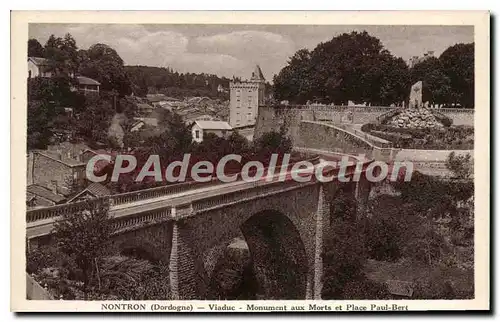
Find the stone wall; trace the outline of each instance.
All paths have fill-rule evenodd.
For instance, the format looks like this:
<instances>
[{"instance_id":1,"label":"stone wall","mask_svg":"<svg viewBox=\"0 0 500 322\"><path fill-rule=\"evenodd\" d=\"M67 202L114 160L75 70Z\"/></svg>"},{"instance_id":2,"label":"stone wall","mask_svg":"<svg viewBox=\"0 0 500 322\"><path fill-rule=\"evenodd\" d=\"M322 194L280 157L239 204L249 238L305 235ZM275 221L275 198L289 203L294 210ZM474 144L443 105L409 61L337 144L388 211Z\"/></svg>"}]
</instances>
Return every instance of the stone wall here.
<instances>
[{"instance_id":1,"label":"stone wall","mask_svg":"<svg viewBox=\"0 0 500 322\"><path fill-rule=\"evenodd\" d=\"M28 274L26 272L26 298L29 300L53 300L53 298L47 290L46 290L39 284Z\"/></svg>"},{"instance_id":2,"label":"stone wall","mask_svg":"<svg viewBox=\"0 0 500 322\"><path fill-rule=\"evenodd\" d=\"M353 124L364 124L377 121L380 116L389 112L395 109L390 107L358 107L336 106L315 107L301 106L282 106L278 107L264 106L259 106L259 110L255 130L254 138L258 138L264 133L273 130L279 130L280 126L284 124L289 127L289 131L294 134L300 121L325 121L332 122L336 124L348 123ZM465 125L474 126L474 109L432 109L451 118L454 125Z\"/></svg>"},{"instance_id":3,"label":"stone wall","mask_svg":"<svg viewBox=\"0 0 500 322\"><path fill-rule=\"evenodd\" d=\"M28 159L32 166L32 168L27 170L32 172L29 176L34 184L39 184L46 187L52 187L52 181L57 182L58 189L62 189L64 193L70 188L67 183L74 182L82 183L84 181L85 171L84 166L78 167L71 167L60 161L56 160L41 153L35 152L31 152L32 155ZM74 173L78 173L78 179L74 180Z\"/></svg>"}]
</instances>

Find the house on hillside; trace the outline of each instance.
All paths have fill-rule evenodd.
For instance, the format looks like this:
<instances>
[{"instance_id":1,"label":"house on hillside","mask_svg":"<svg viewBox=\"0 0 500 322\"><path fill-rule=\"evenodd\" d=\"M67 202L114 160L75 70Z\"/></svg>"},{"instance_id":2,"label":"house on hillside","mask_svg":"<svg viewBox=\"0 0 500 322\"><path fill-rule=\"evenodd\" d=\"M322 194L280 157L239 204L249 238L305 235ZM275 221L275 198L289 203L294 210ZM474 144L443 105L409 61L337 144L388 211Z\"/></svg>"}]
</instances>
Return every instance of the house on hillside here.
<instances>
[{"instance_id":1,"label":"house on hillside","mask_svg":"<svg viewBox=\"0 0 500 322\"><path fill-rule=\"evenodd\" d=\"M74 188L84 186L86 178L85 173L86 164L79 159L57 151L41 150L43 151L30 151L28 155L28 172L27 177L29 185L35 184L49 189L65 196L70 194Z\"/></svg>"},{"instance_id":2,"label":"house on hillside","mask_svg":"<svg viewBox=\"0 0 500 322\"><path fill-rule=\"evenodd\" d=\"M46 58L38 57L28 57L28 78L45 77L49 78L52 77L52 72L49 70L49 66L48 61Z\"/></svg>"},{"instance_id":3,"label":"house on hillside","mask_svg":"<svg viewBox=\"0 0 500 322\"><path fill-rule=\"evenodd\" d=\"M27 186L26 195L26 205L28 209L40 207L47 207L56 205L64 203L66 201L66 197L58 192L56 186L54 186L50 189L40 185L36 184L32 184Z\"/></svg>"},{"instance_id":4,"label":"house on hillside","mask_svg":"<svg viewBox=\"0 0 500 322\"><path fill-rule=\"evenodd\" d=\"M220 137L226 137L231 134L233 129L227 122L221 121L209 121L197 120L192 124L191 128L193 141L198 142L202 142L205 135L211 133L216 135Z\"/></svg>"},{"instance_id":5,"label":"house on hillside","mask_svg":"<svg viewBox=\"0 0 500 322\"><path fill-rule=\"evenodd\" d=\"M183 118L186 125L190 125L199 120L200 121L217 121L215 117L208 114L205 114L195 113L193 114L189 114L184 116L184 118Z\"/></svg>"},{"instance_id":6,"label":"house on hillside","mask_svg":"<svg viewBox=\"0 0 500 322\"><path fill-rule=\"evenodd\" d=\"M82 76L77 76L76 78L78 85L77 89L83 93L86 94L98 94L100 90L100 86L101 84L97 81L91 78L86 77Z\"/></svg>"},{"instance_id":7,"label":"house on hillside","mask_svg":"<svg viewBox=\"0 0 500 322\"><path fill-rule=\"evenodd\" d=\"M93 182L83 190L68 201L68 203L82 201L107 196L111 194L110 190L103 185L99 183Z\"/></svg>"}]
</instances>

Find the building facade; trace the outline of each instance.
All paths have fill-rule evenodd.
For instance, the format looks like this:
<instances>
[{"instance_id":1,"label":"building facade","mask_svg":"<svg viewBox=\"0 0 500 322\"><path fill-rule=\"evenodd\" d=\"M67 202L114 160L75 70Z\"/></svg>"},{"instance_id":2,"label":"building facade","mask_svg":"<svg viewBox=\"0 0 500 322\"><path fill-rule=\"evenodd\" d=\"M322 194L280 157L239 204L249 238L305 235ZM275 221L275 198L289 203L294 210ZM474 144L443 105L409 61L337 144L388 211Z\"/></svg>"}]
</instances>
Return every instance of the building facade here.
<instances>
[{"instance_id":1,"label":"building facade","mask_svg":"<svg viewBox=\"0 0 500 322\"><path fill-rule=\"evenodd\" d=\"M85 173L86 164L79 160L54 151L45 151L30 151L28 155L28 185L35 184L48 188L53 191L63 195L69 195L72 189L84 186L86 178Z\"/></svg>"},{"instance_id":2,"label":"building facade","mask_svg":"<svg viewBox=\"0 0 500 322\"><path fill-rule=\"evenodd\" d=\"M44 58L38 57L28 57L28 78L42 77L46 77L48 78L52 77L52 73L49 68L48 60Z\"/></svg>"},{"instance_id":3,"label":"building facade","mask_svg":"<svg viewBox=\"0 0 500 322\"><path fill-rule=\"evenodd\" d=\"M250 80L242 81L234 81L230 82L230 107L229 124L234 128L252 126L256 123L258 109L259 105L264 104L265 94L265 79L259 66L257 64Z\"/></svg>"},{"instance_id":4,"label":"building facade","mask_svg":"<svg viewBox=\"0 0 500 322\"><path fill-rule=\"evenodd\" d=\"M232 128L227 122L221 121L214 121L198 120L193 123L191 128L192 136L192 140L199 143L203 141L205 135L210 134L208 133L214 134L220 137L225 137L229 136L232 132Z\"/></svg>"},{"instance_id":5,"label":"building facade","mask_svg":"<svg viewBox=\"0 0 500 322\"><path fill-rule=\"evenodd\" d=\"M427 51L422 57L418 56L413 56L409 59L408 64L410 68L412 68L417 64L422 62L432 57L436 57L434 55L434 51Z\"/></svg>"}]
</instances>

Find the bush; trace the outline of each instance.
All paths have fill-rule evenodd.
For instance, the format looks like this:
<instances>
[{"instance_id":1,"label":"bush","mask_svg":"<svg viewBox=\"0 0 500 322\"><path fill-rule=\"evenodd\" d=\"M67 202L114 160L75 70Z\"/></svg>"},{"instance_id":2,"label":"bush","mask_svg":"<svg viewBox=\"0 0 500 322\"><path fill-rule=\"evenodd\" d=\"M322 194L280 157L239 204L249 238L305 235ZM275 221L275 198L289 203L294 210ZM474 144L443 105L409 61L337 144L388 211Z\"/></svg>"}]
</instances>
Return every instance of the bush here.
<instances>
[{"instance_id":1,"label":"bush","mask_svg":"<svg viewBox=\"0 0 500 322\"><path fill-rule=\"evenodd\" d=\"M400 258L402 254L403 234L404 230L396 220L384 216L374 215L376 216L367 221L365 233L365 240L367 252L370 258L378 260L394 261Z\"/></svg>"},{"instance_id":2,"label":"bush","mask_svg":"<svg viewBox=\"0 0 500 322\"><path fill-rule=\"evenodd\" d=\"M473 172L473 163L472 158L470 154L462 155L456 155L455 152L451 152L448 156L446 162L446 167L457 177L461 179L469 179Z\"/></svg>"}]
</instances>

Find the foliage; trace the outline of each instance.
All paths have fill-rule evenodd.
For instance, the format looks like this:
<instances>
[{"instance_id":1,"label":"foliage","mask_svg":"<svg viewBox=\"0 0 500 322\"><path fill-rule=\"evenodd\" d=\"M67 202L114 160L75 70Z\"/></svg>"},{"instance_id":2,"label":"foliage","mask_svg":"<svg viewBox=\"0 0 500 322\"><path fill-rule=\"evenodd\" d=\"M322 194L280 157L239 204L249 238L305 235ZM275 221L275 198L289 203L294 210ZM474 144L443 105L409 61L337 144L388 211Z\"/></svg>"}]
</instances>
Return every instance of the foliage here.
<instances>
[{"instance_id":1,"label":"foliage","mask_svg":"<svg viewBox=\"0 0 500 322\"><path fill-rule=\"evenodd\" d=\"M77 115L77 125L75 129L77 136L86 138L89 142L101 142L107 138L110 125L115 112L115 110L110 101L102 99L98 97L89 96L86 100L85 109Z\"/></svg>"},{"instance_id":2,"label":"foliage","mask_svg":"<svg viewBox=\"0 0 500 322\"><path fill-rule=\"evenodd\" d=\"M170 96L180 98L192 96L206 96L212 98L219 98L228 99L228 93L219 93L218 90L219 85L228 90L230 79L223 77L221 78L215 75L187 73L186 74L175 72L170 68L165 68L145 66L126 66L125 68L128 76L131 81L132 87L135 95L140 96L144 96L149 93L161 93Z\"/></svg>"},{"instance_id":3,"label":"foliage","mask_svg":"<svg viewBox=\"0 0 500 322\"><path fill-rule=\"evenodd\" d=\"M55 106L51 106L47 103L35 102L28 102L27 129L27 143L28 149L45 149L50 143L53 134L51 125L53 121L53 117L57 114Z\"/></svg>"},{"instance_id":4,"label":"foliage","mask_svg":"<svg viewBox=\"0 0 500 322\"><path fill-rule=\"evenodd\" d=\"M44 49L42 45L35 39L29 39L28 42L28 57L44 57Z\"/></svg>"},{"instance_id":5,"label":"foliage","mask_svg":"<svg viewBox=\"0 0 500 322\"><path fill-rule=\"evenodd\" d=\"M47 41L44 48L44 57L48 59L49 69L58 77L70 78L70 75L75 75L78 68L78 58L76 42L72 36L68 33L63 37L65 38L56 37L52 34Z\"/></svg>"},{"instance_id":6,"label":"foliage","mask_svg":"<svg viewBox=\"0 0 500 322\"><path fill-rule=\"evenodd\" d=\"M364 266L367 255L367 250L365 246L364 233L364 223L357 220L356 213L356 208L349 190L340 189L334 197L330 211L330 225L328 231L324 236L322 257L324 266L324 278L322 296L323 299L349 299L353 296L366 299L383 297L383 289L363 289L363 285L370 285L363 271Z\"/></svg>"},{"instance_id":7,"label":"foliage","mask_svg":"<svg viewBox=\"0 0 500 322\"><path fill-rule=\"evenodd\" d=\"M131 93L130 82L124 67L124 64L122 59L115 50L107 45L98 43L98 44L93 45L87 50L80 50L78 54L80 65L78 70L81 74L94 79L101 83L101 90L106 91L114 91L122 95L126 95Z\"/></svg>"},{"instance_id":8,"label":"foliage","mask_svg":"<svg viewBox=\"0 0 500 322\"><path fill-rule=\"evenodd\" d=\"M26 247L26 255L27 263L26 269L27 273L32 274L37 274L41 272L44 268L51 267L56 267L60 265L61 256L56 247L50 246L45 247Z\"/></svg>"},{"instance_id":9,"label":"foliage","mask_svg":"<svg viewBox=\"0 0 500 322\"><path fill-rule=\"evenodd\" d=\"M457 178L464 179L469 179L473 173L474 166L472 158L470 154L462 155L456 155L455 152L451 152L448 156L446 162L446 166Z\"/></svg>"},{"instance_id":10,"label":"foliage","mask_svg":"<svg viewBox=\"0 0 500 322\"><path fill-rule=\"evenodd\" d=\"M275 97L279 100L288 100L294 103L302 104L309 100L318 101L326 103L345 103L349 100L356 102L368 102L374 104L389 104L405 100L407 96L409 85L408 68L403 60L395 57L385 50L379 39L371 36L366 32L354 32L339 35L327 42L321 43L311 52L305 49L300 50L291 57L287 64L274 79L274 87Z\"/></svg>"},{"instance_id":11,"label":"foliage","mask_svg":"<svg viewBox=\"0 0 500 322\"><path fill-rule=\"evenodd\" d=\"M76 265L82 272L84 285L83 290L86 296L88 286L97 261L106 253L112 230L109 218L109 204L107 200L103 199L96 199L98 200L86 201L86 206L84 210L72 212L64 213L59 220L54 223L54 234L57 245L61 252L73 258Z\"/></svg>"},{"instance_id":12,"label":"foliage","mask_svg":"<svg viewBox=\"0 0 500 322\"><path fill-rule=\"evenodd\" d=\"M285 100L298 104L303 104L310 100L323 103L346 104L349 100L359 103L366 102L375 105L389 105L408 100L410 85L418 81L423 81L423 100L435 104L450 105L457 102L463 107L473 108L474 100L474 44L457 44L446 49L439 58L431 57L421 61L409 69L403 59L394 56L386 50L380 40L365 32L344 33L316 46L313 51L302 49L298 51L291 57L284 68L274 78L274 96L278 101Z\"/></svg>"},{"instance_id":13,"label":"foliage","mask_svg":"<svg viewBox=\"0 0 500 322\"><path fill-rule=\"evenodd\" d=\"M466 44L460 43L447 48L441 55L439 59L442 63L443 72L449 77L453 100L449 103L459 102L463 107L474 108L474 43L470 43Z\"/></svg>"},{"instance_id":14,"label":"foliage","mask_svg":"<svg viewBox=\"0 0 500 322\"><path fill-rule=\"evenodd\" d=\"M281 128L279 132L273 131L264 133L260 138L258 138L254 144L256 150L255 151L261 155L263 159L269 158L272 154L277 154L282 155L286 153L290 153L293 147L291 139L286 135L284 128Z\"/></svg>"},{"instance_id":15,"label":"foliage","mask_svg":"<svg viewBox=\"0 0 500 322\"><path fill-rule=\"evenodd\" d=\"M165 263L159 263L155 265L149 261L121 256L113 256L104 258L100 266L100 285L93 285L96 298L130 300L168 300L170 297L170 290L168 280L168 271Z\"/></svg>"},{"instance_id":16,"label":"foliage","mask_svg":"<svg viewBox=\"0 0 500 322\"><path fill-rule=\"evenodd\" d=\"M439 58L431 57L416 64L411 70L411 77L412 83L419 81L423 81L423 101L428 101L432 104L439 104L450 105L454 103L458 103L463 107L474 108L474 43L465 44L461 43L449 47L441 54Z\"/></svg>"}]
</instances>

